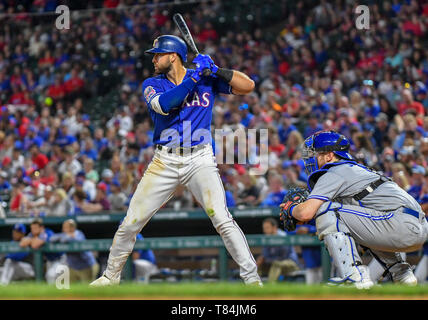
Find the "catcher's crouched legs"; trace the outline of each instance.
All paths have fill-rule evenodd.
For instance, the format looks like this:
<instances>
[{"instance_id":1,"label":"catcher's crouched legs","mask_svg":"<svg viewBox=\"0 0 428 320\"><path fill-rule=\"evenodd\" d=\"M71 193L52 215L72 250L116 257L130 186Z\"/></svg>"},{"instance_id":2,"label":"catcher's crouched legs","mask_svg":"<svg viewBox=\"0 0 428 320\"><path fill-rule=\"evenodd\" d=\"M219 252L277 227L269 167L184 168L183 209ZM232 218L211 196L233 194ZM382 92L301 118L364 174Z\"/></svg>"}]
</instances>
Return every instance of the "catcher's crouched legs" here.
<instances>
[{"instance_id":1,"label":"catcher's crouched legs","mask_svg":"<svg viewBox=\"0 0 428 320\"><path fill-rule=\"evenodd\" d=\"M405 256L403 253L395 252L384 252L376 250L370 249L368 250L376 260L381 265L382 271L386 271L381 273L382 278L389 274L394 282L406 285L412 286L417 284L417 279L414 274L410 265L410 264L405 261ZM375 279L375 281L379 279Z\"/></svg>"},{"instance_id":2,"label":"catcher's crouched legs","mask_svg":"<svg viewBox=\"0 0 428 320\"><path fill-rule=\"evenodd\" d=\"M330 279L330 282L337 283L350 282L355 283L357 288L369 288L373 286L367 266L362 265L362 261L359 255L355 241L351 236L348 229L337 217L334 209L342 206L337 203L327 202L322 205L319 210L319 215L316 219L316 225L319 235L319 239L323 240L337 270L339 277Z\"/></svg>"}]
</instances>

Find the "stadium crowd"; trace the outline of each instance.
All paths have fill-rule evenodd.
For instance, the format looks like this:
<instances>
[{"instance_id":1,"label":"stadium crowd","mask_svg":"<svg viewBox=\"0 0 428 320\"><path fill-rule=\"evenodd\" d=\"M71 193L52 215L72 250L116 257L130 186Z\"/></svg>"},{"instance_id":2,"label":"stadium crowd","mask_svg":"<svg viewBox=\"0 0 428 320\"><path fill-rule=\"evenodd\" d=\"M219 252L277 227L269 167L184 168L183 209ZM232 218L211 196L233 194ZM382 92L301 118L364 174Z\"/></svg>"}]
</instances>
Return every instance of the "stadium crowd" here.
<instances>
[{"instance_id":1,"label":"stadium crowd","mask_svg":"<svg viewBox=\"0 0 428 320\"><path fill-rule=\"evenodd\" d=\"M306 185L306 178L300 157L299 145L311 134L324 129L334 129L352 139L351 153L357 160L390 176L424 205L428 206L428 176L427 172L428 146L428 48L427 43L428 1L369 1L370 25L368 31L355 28L355 7L352 1L282 3L269 0L262 8L254 1L237 1L232 4L216 0L197 3L183 9L200 51L210 55L219 66L243 71L256 82L256 90L248 96L219 96L213 112L213 129L269 129L269 169L265 175L250 175L249 170L254 164L218 164L226 189L228 206L278 206L289 187ZM2 0L0 4L0 192L5 214L17 216L69 216L102 212L125 212L133 192L153 154L151 118L141 98L141 82L153 73L151 57L143 55L158 35L176 33L171 18L173 11L169 5L145 5L146 1L128 1L110 0L89 2L44 0L24 1ZM70 30L59 30L53 27L55 15L36 14L53 12L58 4L72 4L79 10L73 17ZM165 208L192 208L198 206L186 189L180 188ZM118 98L112 110L105 106L103 115L92 107L95 99L115 92ZM270 16L275 24L266 29L262 21Z\"/></svg>"}]
</instances>

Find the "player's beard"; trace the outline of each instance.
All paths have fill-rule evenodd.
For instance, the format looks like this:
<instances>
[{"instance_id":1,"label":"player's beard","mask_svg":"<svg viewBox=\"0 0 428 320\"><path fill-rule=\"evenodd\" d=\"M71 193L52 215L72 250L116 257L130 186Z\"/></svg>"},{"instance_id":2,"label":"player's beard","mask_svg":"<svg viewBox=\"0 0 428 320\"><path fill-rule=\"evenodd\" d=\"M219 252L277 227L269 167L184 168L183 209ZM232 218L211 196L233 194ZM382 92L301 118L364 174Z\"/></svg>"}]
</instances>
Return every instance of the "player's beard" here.
<instances>
[{"instance_id":1,"label":"player's beard","mask_svg":"<svg viewBox=\"0 0 428 320\"><path fill-rule=\"evenodd\" d=\"M157 70L155 69L154 75L167 74L171 71L172 67L172 63L170 61L167 66L160 67L159 64Z\"/></svg>"}]
</instances>

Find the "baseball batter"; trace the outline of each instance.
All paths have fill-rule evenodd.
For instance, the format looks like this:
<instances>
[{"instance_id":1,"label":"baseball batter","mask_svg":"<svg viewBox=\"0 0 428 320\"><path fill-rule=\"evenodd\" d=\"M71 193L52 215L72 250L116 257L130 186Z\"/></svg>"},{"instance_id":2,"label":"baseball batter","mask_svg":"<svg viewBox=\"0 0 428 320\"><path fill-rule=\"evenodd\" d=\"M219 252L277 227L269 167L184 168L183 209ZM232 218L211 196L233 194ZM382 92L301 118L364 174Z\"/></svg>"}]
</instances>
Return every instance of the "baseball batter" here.
<instances>
[{"instance_id":1,"label":"baseball batter","mask_svg":"<svg viewBox=\"0 0 428 320\"><path fill-rule=\"evenodd\" d=\"M373 285L367 266L362 265L356 243L368 249L392 277L395 282L412 285L417 283L409 264L403 261L399 252L410 252L419 249L427 239L428 225L423 212L416 200L391 180L355 162L348 152L350 143L347 138L333 131L321 131L304 140L302 155L308 175L308 186L310 193L306 201L294 205L292 200L281 205L287 214L285 219L293 219L298 222L308 221L315 218L319 239L323 240L340 277L330 280L337 283L350 282L355 284L357 288L369 288Z\"/></svg>"},{"instance_id":2,"label":"baseball batter","mask_svg":"<svg viewBox=\"0 0 428 320\"><path fill-rule=\"evenodd\" d=\"M197 66L196 70L186 69L183 64L187 59L187 46L181 38L170 35L159 36L154 42L153 48L145 52L155 55L152 60L156 75L145 80L142 85L142 92L154 124L154 134L155 154L133 196L125 218L114 236L106 269L102 276L93 282L91 286L102 286L119 283L121 271L135 243L136 236L163 204L169 200L178 186L183 185L188 188L205 211L223 240L226 248L240 268L240 276L246 284L261 284L256 264L243 233L230 214L226 206L225 193L218 171L211 144L212 140L210 131L214 98L218 93L243 95L252 92L255 83L247 76L239 71L218 68L209 56L199 54L193 61ZM207 77L203 76L203 69L211 69L211 75Z\"/></svg>"}]
</instances>

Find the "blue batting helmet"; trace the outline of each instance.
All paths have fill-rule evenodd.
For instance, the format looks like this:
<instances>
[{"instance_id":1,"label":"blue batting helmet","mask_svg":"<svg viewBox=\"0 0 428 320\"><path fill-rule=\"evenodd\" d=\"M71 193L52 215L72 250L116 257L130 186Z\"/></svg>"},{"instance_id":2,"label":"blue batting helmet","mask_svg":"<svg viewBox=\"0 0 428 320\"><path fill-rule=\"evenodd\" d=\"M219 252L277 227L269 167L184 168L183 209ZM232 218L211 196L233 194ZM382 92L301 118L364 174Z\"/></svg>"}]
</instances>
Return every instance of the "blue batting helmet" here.
<instances>
[{"instance_id":1,"label":"blue batting helmet","mask_svg":"<svg viewBox=\"0 0 428 320\"><path fill-rule=\"evenodd\" d=\"M353 159L349 152L350 142L345 136L334 131L320 131L309 137L304 141L302 151L302 157L304 161L306 170L308 174L310 174L315 171L319 169L316 157L316 153L325 152L333 152L337 156L342 159L347 160L353 160Z\"/></svg>"},{"instance_id":2,"label":"blue batting helmet","mask_svg":"<svg viewBox=\"0 0 428 320\"><path fill-rule=\"evenodd\" d=\"M152 48L144 52L153 54L158 53L170 53L174 52L178 54L185 63L187 60L187 47L185 42L180 38L176 36L172 35L163 35L155 39L153 43L153 48Z\"/></svg>"}]
</instances>

